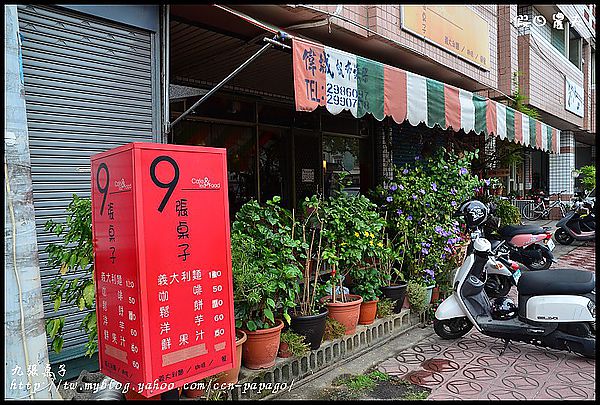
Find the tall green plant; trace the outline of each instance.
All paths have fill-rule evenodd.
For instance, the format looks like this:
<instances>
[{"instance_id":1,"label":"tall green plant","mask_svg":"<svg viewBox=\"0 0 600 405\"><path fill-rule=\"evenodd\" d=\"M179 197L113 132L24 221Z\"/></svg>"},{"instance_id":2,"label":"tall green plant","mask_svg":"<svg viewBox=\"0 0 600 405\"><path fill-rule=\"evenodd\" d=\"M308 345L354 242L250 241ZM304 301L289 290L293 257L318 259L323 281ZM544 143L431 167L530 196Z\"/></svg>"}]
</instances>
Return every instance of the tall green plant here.
<instances>
[{"instance_id":1,"label":"tall green plant","mask_svg":"<svg viewBox=\"0 0 600 405\"><path fill-rule=\"evenodd\" d=\"M276 196L271 200L267 201L265 206L259 205L257 201L251 200L242 206L236 215L231 234L232 250L232 261L236 318L236 326L252 331L269 328L275 326L275 313L278 309L289 324L291 318L288 312L295 306L295 300L299 292L299 280L302 276L301 265L307 245L294 237L294 231L296 226L295 219L291 212L279 206L281 198Z\"/></svg>"},{"instance_id":2,"label":"tall green plant","mask_svg":"<svg viewBox=\"0 0 600 405\"><path fill-rule=\"evenodd\" d=\"M581 167L579 170L581 182L585 191L585 192L589 192L596 187L596 179L595 172L596 174L596 169L594 165L589 165Z\"/></svg>"},{"instance_id":3,"label":"tall green plant","mask_svg":"<svg viewBox=\"0 0 600 405\"><path fill-rule=\"evenodd\" d=\"M516 110L521 112L525 114L534 119L539 120L540 116L538 111L534 108L526 105L527 97L523 93L519 85L518 81L518 77L522 75L522 72L515 72L512 79L513 85L516 89L512 95L513 100L509 100L509 106Z\"/></svg>"},{"instance_id":4,"label":"tall green plant","mask_svg":"<svg viewBox=\"0 0 600 405\"><path fill-rule=\"evenodd\" d=\"M394 168L394 175L386 186L378 186L377 191L383 208L387 213L388 227L399 248L399 254L403 255L404 269L408 278L424 283L430 282L434 279L439 281L445 279L437 273L448 273L452 257L456 252L456 247L463 242L459 224L453 215L461 203L470 199L484 186L485 182L470 172L471 163L477 156L477 152L465 152L459 156L442 148L431 157L427 159L416 158L413 163Z\"/></svg>"},{"instance_id":5,"label":"tall green plant","mask_svg":"<svg viewBox=\"0 0 600 405\"><path fill-rule=\"evenodd\" d=\"M338 298L337 287L343 292L343 280L352 271L358 271L371 265L370 261L374 258L375 244L379 242L375 237L384 225L384 220L380 216L377 210L377 206L366 197L362 195L350 195L342 188L327 199L323 209L327 226L323 231L323 237L326 242L323 252L323 260L331 266L332 272L330 283L332 290L333 302L337 302ZM341 294L340 298L343 303L346 299L345 294ZM343 185L344 180L343 175L341 179Z\"/></svg>"},{"instance_id":6,"label":"tall green plant","mask_svg":"<svg viewBox=\"0 0 600 405\"><path fill-rule=\"evenodd\" d=\"M48 254L48 262L51 267L60 268L60 273L49 284L49 295L54 304L53 308L56 313L63 304L75 304L80 311L94 310L95 299L92 234L91 221L91 200L87 198L81 198L74 194L72 199L67 208L67 216L64 224L50 220L45 223L45 230L54 233L61 241L49 244L45 250ZM91 356L97 351L98 342L96 316L95 311L91 311L81 320L80 327L88 334L88 341L86 345L86 355ZM61 352L63 345L63 331L65 316L59 316L46 320L46 330L52 341L51 347L57 353ZM83 276L71 277L77 271L83 271Z\"/></svg>"}]
</instances>

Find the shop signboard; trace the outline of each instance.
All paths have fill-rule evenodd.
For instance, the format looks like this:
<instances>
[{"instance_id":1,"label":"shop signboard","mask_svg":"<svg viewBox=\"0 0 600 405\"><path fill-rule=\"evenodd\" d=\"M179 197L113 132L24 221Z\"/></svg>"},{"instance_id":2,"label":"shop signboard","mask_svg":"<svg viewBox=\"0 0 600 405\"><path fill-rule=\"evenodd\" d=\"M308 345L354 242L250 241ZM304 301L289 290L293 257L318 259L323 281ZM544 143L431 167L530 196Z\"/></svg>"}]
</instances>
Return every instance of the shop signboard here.
<instances>
[{"instance_id":1,"label":"shop signboard","mask_svg":"<svg viewBox=\"0 0 600 405\"><path fill-rule=\"evenodd\" d=\"M489 27L486 21L466 5L401 5L401 28L418 36L429 42L487 70L490 70L490 48Z\"/></svg>"},{"instance_id":2,"label":"shop signboard","mask_svg":"<svg viewBox=\"0 0 600 405\"><path fill-rule=\"evenodd\" d=\"M96 308L101 372L147 397L153 396L232 368L234 364L235 342L227 186L226 149L144 143L132 143L92 156L92 223L95 259Z\"/></svg>"}]
</instances>

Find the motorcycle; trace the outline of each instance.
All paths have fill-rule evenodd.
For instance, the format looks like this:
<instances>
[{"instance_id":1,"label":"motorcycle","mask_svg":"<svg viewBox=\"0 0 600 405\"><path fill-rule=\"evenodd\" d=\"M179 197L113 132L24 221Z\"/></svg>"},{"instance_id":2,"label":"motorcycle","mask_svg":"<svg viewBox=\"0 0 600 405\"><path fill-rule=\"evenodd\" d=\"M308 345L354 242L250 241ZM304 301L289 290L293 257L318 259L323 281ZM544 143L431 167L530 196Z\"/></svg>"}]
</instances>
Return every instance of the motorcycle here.
<instances>
[{"instance_id":1,"label":"motorcycle","mask_svg":"<svg viewBox=\"0 0 600 405\"><path fill-rule=\"evenodd\" d=\"M493 245L505 241L499 253L508 254L508 259L521 263L531 270L544 270L549 268L555 261L552 251L555 247L552 237L552 232L550 227L542 227L534 225L508 225L500 228L500 219L491 215L483 226L485 236Z\"/></svg>"},{"instance_id":2,"label":"motorcycle","mask_svg":"<svg viewBox=\"0 0 600 405\"><path fill-rule=\"evenodd\" d=\"M589 271L570 269L533 271L522 274L518 280L518 307L507 297L497 298L492 302L485 292L485 283L480 279L490 256L493 255L490 242L484 238L480 227L487 217L487 207L479 201L470 201L462 204L456 215L464 216L468 228L472 233L465 260L461 267L456 270L453 279L453 294L442 302L436 310L433 324L435 333L443 339L454 339L462 337L474 327L483 334L491 337L503 339L504 343L503 354L511 340L560 350L571 351L590 358L595 358L595 274Z\"/></svg>"},{"instance_id":3,"label":"motorcycle","mask_svg":"<svg viewBox=\"0 0 600 405\"><path fill-rule=\"evenodd\" d=\"M500 253L499 249L507 242L501 241L496 243L492 243L492 253L485 265L482 281L485 281L485 291L488 297L495 298L506 296L512 287L517 285L518 280L523 273L529 270L526 266L517 262L510 260L507 253Z\"/></svg>"},{"instance_id":4,"label":"motorcycle","mask_svg":"<svg viewBox=\"0 0 600 405\"><path fill-rule=\"evenodd\" d=\"M554 235L555 239L560 243L564 245L570 245L574 240L583 241L595 239L595 222L594 203L591 199L587 198L580 201L575 201L573 209L566 214L556 225L557 229Z\"/></svg>"}]
</instances>

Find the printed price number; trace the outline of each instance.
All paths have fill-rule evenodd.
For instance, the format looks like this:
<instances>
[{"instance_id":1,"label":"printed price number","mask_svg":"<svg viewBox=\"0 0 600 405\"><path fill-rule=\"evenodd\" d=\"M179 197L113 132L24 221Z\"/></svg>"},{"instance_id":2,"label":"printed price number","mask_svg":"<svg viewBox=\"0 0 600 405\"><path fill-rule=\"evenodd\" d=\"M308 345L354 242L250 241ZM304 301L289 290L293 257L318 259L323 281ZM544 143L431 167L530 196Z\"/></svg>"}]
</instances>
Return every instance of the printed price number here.
<instances>
[{"instance_id":1,"label":"printed price number","mask_svg":"<svg viewBox=\"0 0 600 405\"><path fill-rule=\"evenodd\" d=\"M214 316L214 320L216 321L220 321L224 320L224 314L217 314Z\"/></svg>"},{"instance_id":2,"label":"printed price number","mask_svg":"<svg viewBox=\"0 0 600 405\"><path fill-rule=\"evenodd\" d=\"M132 365L135 369L139 369L140 367L140 366L139 362L135 361L132 361Z\"/></svg>"},{"instance_id":3,"label":"printed price number","mask_svg":"<svg viewBox=\"0 0 600 405\"><path fill-rule=\"evenodd\" d=\"M220 285L216 285L212 286L212 289L214 293L219 292L221 292L223 288L222 289L222 285L218 284Z\"/></svg>"},{"instance_id":4,"label":"printed price number","mask_svg":"<svg viewBox=\"0 0 600 405\"><path fill-rule=\"evenodd\" d=\"M223 336L225 332L224 328L219 328L221 329L216 329L214 332L214 336L217 337Z\"/></svg>"}]
</instances>

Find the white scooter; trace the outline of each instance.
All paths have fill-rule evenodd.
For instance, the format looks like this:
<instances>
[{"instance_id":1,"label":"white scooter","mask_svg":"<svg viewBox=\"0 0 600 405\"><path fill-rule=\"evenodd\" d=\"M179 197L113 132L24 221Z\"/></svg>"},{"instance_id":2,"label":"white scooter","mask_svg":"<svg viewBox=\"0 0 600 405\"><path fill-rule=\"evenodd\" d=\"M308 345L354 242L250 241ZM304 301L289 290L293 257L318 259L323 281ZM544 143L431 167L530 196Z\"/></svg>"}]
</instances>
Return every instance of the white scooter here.
<instances>
[{"instance_id":1,"label":"white scooter","mask_svg":"<svg viewBox=\"0 0 600 405\"><path fill-rule=\"evenodd\" d=\"M436 311L433 325L436 333L443 339L454 339L464 336L474 326L480 332L488 336L504 339L505 344L503 352L511 340L562 350L572 351L591 358L595 358L595 273L586 271L565 269L556 270L541 270L522 274L517 284L518 294L518 308L506 298L497 298L501 305L491 302L484 290L485 282L481 280L485 266L492 252L490 242L482 236L482 232L477 228L487 218L487 207L479 201L470 201L462 204L457 214L464 216L468 227L473 231L465 262L456 272L453 278L453 294L442 302Z\"/></svg>"},{"instance_id":2,"label":"white scooter","mask_svg":"<svg viewBox=\"0 0 600 405\"><path fill-rule=\"evenodd\" d=\"M519 278L523 273L529 271L527 266L509 259L508 252L501 250L506 241L499 241L496 245L492 244L492 251L493 255L490 255L482 273L482 279L485 283L485 291L489 298L505 297L513 286L516 286Z\"/></svg>"}]
</instances>

